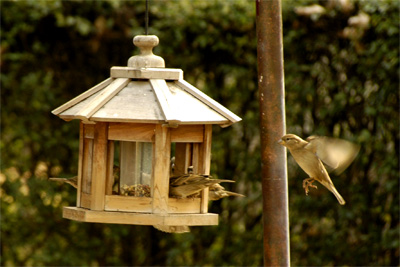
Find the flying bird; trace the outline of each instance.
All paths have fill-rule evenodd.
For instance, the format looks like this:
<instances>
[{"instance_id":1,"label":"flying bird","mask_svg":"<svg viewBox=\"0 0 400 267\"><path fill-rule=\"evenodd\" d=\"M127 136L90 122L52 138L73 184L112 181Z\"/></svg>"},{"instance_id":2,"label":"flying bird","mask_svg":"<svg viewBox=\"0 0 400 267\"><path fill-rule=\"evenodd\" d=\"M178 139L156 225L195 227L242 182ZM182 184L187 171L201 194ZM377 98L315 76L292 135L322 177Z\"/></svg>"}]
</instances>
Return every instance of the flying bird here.
<instances>
[{"instance_id":1,"label":"flying bird","mask_svg":"<svg viewBox=\"0 0 400 267\"><path fill-rule=\"evenodd\" d=\"M321 136L311 136L304 140L293 134L286 134L277 142L280 144L288 148L293 157L298 164L310 177L304 180L303 181L303 187L305 190L306 195L308 195L309 187L316 188L318 187L312 183L316 180L333 193L341 205L345 205L345 201L339 193L331 180L327 170L331 171L338 175L344 171L348 167L358 154L360 147L357 145L345 140ZM324 163L327 167L325 168Z\"/></svg>"}]
</instances>

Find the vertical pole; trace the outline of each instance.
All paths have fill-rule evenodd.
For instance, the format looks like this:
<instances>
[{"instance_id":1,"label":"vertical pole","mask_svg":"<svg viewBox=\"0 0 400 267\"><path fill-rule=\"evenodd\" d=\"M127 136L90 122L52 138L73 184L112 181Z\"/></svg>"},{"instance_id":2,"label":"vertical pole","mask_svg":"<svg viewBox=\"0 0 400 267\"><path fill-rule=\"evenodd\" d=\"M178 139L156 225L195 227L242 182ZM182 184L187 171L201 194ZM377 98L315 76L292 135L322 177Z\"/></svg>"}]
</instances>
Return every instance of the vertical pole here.
<instances>
[{"instance_id":1,"label":"vertical pole","mask_svg":"<svg viewBox=\"0 0 400 267\"><path fill-rule=\"evenodd\" d=\"M262 169L263 216L264 242L264 266L290 266L289 243L288 197L287 179L286 156L286 150L276 142L285 134L284 76L283 71L283 52L282 31L281 0L256 0L256 15L257 37L258 43L257 47L258 63L258 79L260 110L261 151Z\"/></svg>"}]
</instances>

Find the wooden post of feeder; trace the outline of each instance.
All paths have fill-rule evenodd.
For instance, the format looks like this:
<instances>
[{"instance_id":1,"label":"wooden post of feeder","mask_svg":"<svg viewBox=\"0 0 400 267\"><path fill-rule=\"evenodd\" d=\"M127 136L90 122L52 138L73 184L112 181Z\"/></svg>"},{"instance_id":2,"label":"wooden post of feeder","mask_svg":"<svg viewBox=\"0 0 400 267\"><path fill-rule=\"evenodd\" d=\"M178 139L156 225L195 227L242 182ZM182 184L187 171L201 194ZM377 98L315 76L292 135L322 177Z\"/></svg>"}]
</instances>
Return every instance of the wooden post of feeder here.
<instances>
[{"instance_id":1,"label":"wooden post of feeder","mask_svg":"<svg viewBox=\"0 0 400 267\"><path fill-rule=\"evenodd\" d=\"M91 202L91 210L104 210L106 176L107 160L107 146L108 142L107 140L108 128L108 124L104 122L98 122L95 126L95 131L94 133L95 137L94 141L93 172L91 188L91 193L94 197Z\"/></svg>"},{"instance_id":2,"label":"wooden post of feeder","mask_svg":"<svg viewBox=\"0 0 400 267\"><path fill-rule=\"evenodd\" d=\"M168 195L169 185L170 163L169 161L171 145L170 132L169 128L161 125L156 125L155 132L155 138L153 158L153 181L151 187L153 191L153 199L152 208L154 213L159 214L168 214Z\"/></svg>"},{"instance_id":3,"label":"wooden post of feeder","mask_svg":"<svg viewBox=\"0 0 400 267\"><path fill-rule=\"evenodd\" d=\"M206 174L210 174L211 149L212 133L212 125L205 125L204 134L204 138L203 142L200 146L199 168L200 173ZM207 213L208 211L208 201L209 189L207 186L202 192L201 214L202 213Z\"/></svg>"},{"instance_id":4,"label":"wooden post of feeder","mask_svg":"<svg viewBox=\"0 0 400 267\"><path fill-rule=\"evenodd\" d=\"M281 0L275 0L267 1L257 0L256 5L256 14L257 36L258 44L257 48L258 60L258 81L260 100L260 121L262 164L263 219L264 235L264 262L265 266L290 266L289 241L288 196L286 158L286 150L276 142L285 134L284 76L283 71L283 54L282 31L281 4Z\"/></svg>"}]
</instances>

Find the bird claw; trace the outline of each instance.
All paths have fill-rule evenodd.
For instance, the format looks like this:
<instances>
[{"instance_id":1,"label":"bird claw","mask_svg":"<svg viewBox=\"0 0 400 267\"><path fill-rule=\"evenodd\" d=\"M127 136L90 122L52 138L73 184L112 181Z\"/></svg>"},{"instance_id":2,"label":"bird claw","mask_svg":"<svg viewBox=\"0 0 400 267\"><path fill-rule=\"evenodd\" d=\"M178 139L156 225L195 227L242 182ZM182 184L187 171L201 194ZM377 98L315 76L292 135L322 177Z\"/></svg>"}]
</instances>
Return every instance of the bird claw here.
<instances>
[{"instance_id":1,"label":"bird claw","mask_svg":"<svg viewBox=\"0 0 400 267\"><path fill-rule=\"evenodd\" d=\"M317 186L312 183L315 181L313 178L308 178L304 180L303 181L303 187L305 190L305 194L308 195L309 190L309 186L310 187L317 189Z\"/></svg>"}]
</instances>

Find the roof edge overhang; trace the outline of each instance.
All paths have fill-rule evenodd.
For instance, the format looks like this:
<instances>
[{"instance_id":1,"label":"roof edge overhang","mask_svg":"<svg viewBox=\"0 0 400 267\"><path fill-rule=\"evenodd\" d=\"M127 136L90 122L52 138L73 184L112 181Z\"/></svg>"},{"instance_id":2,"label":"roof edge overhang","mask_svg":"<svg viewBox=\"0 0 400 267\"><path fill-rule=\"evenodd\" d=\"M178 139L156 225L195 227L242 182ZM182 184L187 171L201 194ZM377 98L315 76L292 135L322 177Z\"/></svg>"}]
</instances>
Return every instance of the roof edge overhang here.
<instances>
[{"instance_id":1,"label":"roof edge overhang","mask_svg":"<svg viewBox=\"0 0 400 267\"><path fill-rule=\"evenodd\" d=\"M165 120L161 122L167 124L173 128L181 124L216 124L222 127L226 127L242 120L242 119L210 97L183 79L183 72L181 69L161 68L142 68L138 69L130 67L112 67L110 72L111 77L93 87L52 111L52 113L67 121L74 119L79 119L88 123L98 121L131 122L138 122L149 123L149 121L121 120L110 118L91 118L95 113L119 92L132 80L149 80ZM167 86L166 81L174 81L177 86L191 95L206 105L219 114L227 119L226 121L200 122L195 121L191 122L181 122L173 110L174 100ZM74 115L62 115L62 113L80 102L97 93L102 90L104 90L97 95ZM153 121L153 123L160 123L159 121Z\"/></svg>"}]
</instances>

